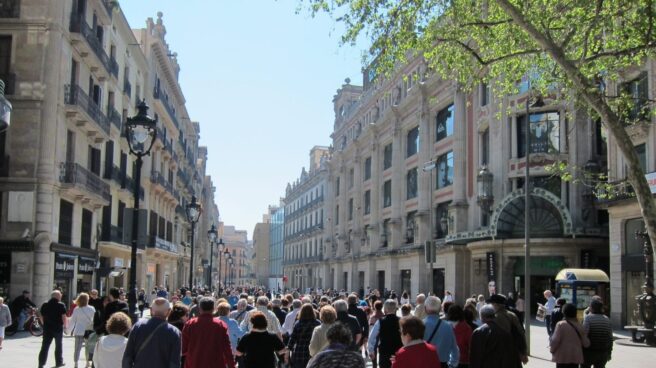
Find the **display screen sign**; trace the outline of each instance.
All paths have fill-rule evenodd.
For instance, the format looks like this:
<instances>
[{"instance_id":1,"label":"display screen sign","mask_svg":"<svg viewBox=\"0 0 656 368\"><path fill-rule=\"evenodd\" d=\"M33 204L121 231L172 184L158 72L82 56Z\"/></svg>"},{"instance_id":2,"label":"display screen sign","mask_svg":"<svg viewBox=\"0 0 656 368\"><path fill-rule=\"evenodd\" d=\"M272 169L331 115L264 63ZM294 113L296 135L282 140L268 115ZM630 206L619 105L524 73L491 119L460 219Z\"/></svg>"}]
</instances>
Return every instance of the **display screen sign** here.
<instances>
[{"instance_id":1,"label":"display screen sign","mask_svg":"<svg viewBox=\"0 0 656 368\"><path fill-rule=\"evenodd\" d=\"M95 267L96 261L94 260L96 259L79 256L81 257L78 257L78 274L91 275L93 274Z\"/></svg>"},{"instance_id":2,"label":"display screen sign","mask_svg":"<svg viewBox=\"0 0 656 368\"><path fill-rule=\"evenodd\" d=\"M55 253L55 258L54 273L55 279L64 278L73 278L75 269L75 262L76 256L62 253Z\"/></svg>"}]
</instances>

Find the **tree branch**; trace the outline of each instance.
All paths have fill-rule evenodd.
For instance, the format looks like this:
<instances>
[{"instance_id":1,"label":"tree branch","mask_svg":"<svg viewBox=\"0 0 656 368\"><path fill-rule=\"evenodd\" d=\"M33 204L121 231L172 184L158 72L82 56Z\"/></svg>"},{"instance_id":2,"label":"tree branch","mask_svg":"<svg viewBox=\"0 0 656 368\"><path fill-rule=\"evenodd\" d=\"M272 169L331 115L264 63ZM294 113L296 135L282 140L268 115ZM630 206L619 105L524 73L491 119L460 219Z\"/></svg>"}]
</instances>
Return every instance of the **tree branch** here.
<instances>
[{"instance_id":1,"label":"tree branch","mask_svg":"<svg viewBox=\"0 0 656 368\"><path fill-rule=\"evenodd\" d=\"M454 43L458 45L465 50L476 59L479 64L483 66L488 66L497 62L510 58L519 56L539 53L543 51L539 49L524 50L511 53L490 59L486 60L473 48L469 45L457 39L445 38L437 38L436 41L441 42L449 42Z\"/></svg>"},{"instance_id":2,"label":"tree branch","mask_svg":"<svg viewBox=\"0 0 656 368\"><path fill-rule=\"evenodd\" d=\"M629 55L634 54L640 51L650 49L656 49L656 40L651 40L649 43L638 46L625 49L616 50L612 51L599 52L583 60L585 63L590 62L600 58L607 57L616 57Z\"/></svg>"}]
</instances>

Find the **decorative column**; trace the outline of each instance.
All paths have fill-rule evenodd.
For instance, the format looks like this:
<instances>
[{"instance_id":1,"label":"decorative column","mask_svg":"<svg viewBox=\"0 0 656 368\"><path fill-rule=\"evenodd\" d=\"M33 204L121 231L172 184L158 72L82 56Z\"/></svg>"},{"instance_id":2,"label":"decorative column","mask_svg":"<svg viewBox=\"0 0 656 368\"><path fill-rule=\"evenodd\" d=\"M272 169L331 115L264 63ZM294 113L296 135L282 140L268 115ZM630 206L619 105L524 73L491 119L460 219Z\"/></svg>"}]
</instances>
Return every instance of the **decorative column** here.
<instances>
[{"instance_id":1,"label":"decorative column","mask_svg":"<svg viewBox=\"0 0 656 368\"><path fill-rule=\"evenodd\" d=\"M456 88L454 104L455 109L453 145L454 162L453 201L449 208L449 214L453 219L449 224L449 234L453 234L467 229L467 207L468 207L466 195L467 181L467 168L466 170L467 150L466 107L466 95L460 88Z\"/></svg>"}]
</instances>

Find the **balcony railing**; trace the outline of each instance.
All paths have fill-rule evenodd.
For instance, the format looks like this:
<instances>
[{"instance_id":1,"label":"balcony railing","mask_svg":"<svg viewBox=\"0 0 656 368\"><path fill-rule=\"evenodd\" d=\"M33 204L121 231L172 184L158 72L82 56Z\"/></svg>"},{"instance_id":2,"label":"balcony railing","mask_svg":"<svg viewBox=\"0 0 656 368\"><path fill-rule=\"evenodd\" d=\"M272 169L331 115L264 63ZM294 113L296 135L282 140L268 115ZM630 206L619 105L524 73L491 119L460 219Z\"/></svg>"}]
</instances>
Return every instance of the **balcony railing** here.
<instances>
[{"instance_id":1,"label":"balcony railing","mask_svg":"<svg viewBox=\"0 0 656 368\"><path fill-rule=\"evenodd\" d=\"M98 126L101 130L107 134L110 132L110 123L108 118L102 112L97 104L91 100L89 96L77 85L65 85L65 104L80 106Z\"/></svg>"},{"instance_id":2,"label":"balcony railing","mask_svg":"<svg viewBox=\"0 0 656 368\"><path fill-rule=\"evenodd\" d=\"M88 192L96 194L100 196L108 202L111 198L109 185L102 180L99 176L76 163L72 162L62 162L60 165L60 183L70 184L79 187Z\"/></svg>"},{"instance_id":3,"label":"balcony railing","mask_svg":"<svg viewBox=\"0 0 656 368\"><path fill-rule=\"evenodd\" d=\"M132 92L131 84L128 79L129 78L124 78L124 86L123 91L130 99L131 97L131 90Z\"/></svg>"},{"instance_id":4,"label":"balcony railing","mask_svg":"<svg viewBox=\"0 0 656 368\"><path fill-rule=\"evenodd\" d=\"M154 86L153 93L153 98L154 98L160 101L167 111L169 115L175 126L179 129L179 124L177 118L175 114L175 110L170 106L169 102L165 99L163 97L159 88L155 87Z\"/></svg>"},{"instance_id":5,"label":"balcony railing","mask_svg":"<svg viewBox=\"0 0 656 368\"><path fill-rule=\"evenodd\" d=\"M165 188L169 193L174 194L172 184L165 179L162 174L156 171L152 171L154 172L151 172L151 182L159 185Z\"/></svg>"},{"instance_id":6,"label":"balcony railing","mask_svg":"<svg viewBox=\"0 0 656 368\"><path fill-rule=\"evenodd\" d=\"M20 0L0 0L0 18L20 18Z\"/></svg>"},{"instance_id":7,"label":"balcony railing","mask_svg":"<svg viewBox=\"0 0 656 368\"><path fill-rule=\"evenodd\" d=\"M98 58L108 72L115 76L118 76L118 64L114 59L114 63L112 63L112 59L108 56L103 47L101 42L98 38L95 33L87 23L83 16L74 13L71 16L69 31L73 33L77 33L81 34L88 44L91 49Z\"/></svg>"},{"instance_id":8,"label":"balcony railing","mask_svg":"<svg viewBox=\"0 0 656 368\"><path fill-rule=\"evenodd\" d=\"M101 241L118 243L119 244L130 245L130 241L126 241L123 236L123 228L115 225L111 225L108 229L103 229Z\"/></svg>"},{"instance_id":9,"label":"balcony railing","mask_svg":"<svg viewBox=\"0 0 656 368\"><path fill-rule=\"evenodd\" d=\"M595 201L601 204L614 202L629 199L635 198L636 196L635 192L631 184L626 179L618 181L610 182L609 181L608 185L602 187L595 190Z\"/></svg>"},{"instance_id":10,"label":"balcony railing","mask_svg":"<svg viewBox=\"0 0 656 368\"><path fill-rule=\"evenodd\" d=\"M116 110L112 107L111 106L108 110L108 117L112 125L113 124L120 132L122 128L122 115Z\"/></svg>"}]
</instances>

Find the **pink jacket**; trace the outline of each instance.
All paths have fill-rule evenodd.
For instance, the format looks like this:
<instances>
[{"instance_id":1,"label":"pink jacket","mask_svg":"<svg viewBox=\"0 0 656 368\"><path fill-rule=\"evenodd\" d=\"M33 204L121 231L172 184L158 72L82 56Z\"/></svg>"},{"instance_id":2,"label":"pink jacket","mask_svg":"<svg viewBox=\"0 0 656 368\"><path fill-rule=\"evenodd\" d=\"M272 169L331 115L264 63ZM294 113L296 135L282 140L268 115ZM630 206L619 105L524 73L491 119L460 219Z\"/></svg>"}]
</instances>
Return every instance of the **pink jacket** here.
<instances>
[{"instance_id":1,"label":"pink jacket","mask_svg":"<svg viewBox=\"0 0 656 368\"><path fill-rule=\"evenodd\" d=\"M553 334L551 338L550 349L552 356L552 361L557 363L566 364L581 364L584 362L583 351L583 347L588 347L590 342L584 329L577 320L563 320L557 323Z\"/></svg>"}]
</instances>

